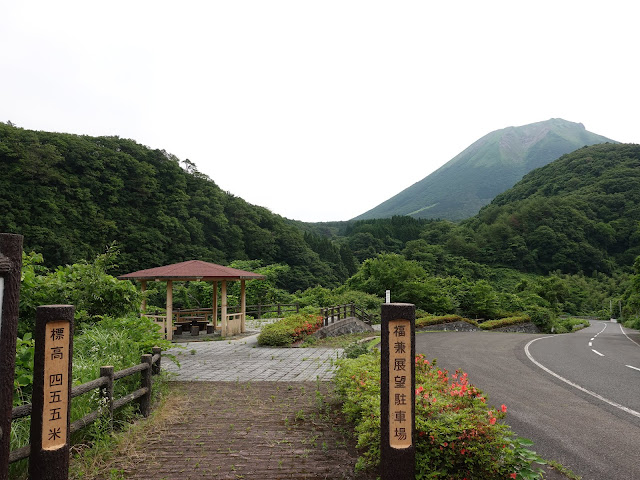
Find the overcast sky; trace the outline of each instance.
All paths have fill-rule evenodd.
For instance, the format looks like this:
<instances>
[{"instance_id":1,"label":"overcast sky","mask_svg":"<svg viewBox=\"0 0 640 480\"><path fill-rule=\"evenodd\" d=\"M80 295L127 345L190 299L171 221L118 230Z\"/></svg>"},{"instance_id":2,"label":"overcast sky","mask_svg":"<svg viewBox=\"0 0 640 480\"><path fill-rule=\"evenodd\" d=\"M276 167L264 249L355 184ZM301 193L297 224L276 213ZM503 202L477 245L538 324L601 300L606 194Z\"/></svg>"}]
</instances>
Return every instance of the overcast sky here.
<instances>
[{"instance_id":1,"label":"overcast sky","mask_svg":"<svg viewBox=\"0 0 640 480\"><path fill-rule=\"evenodd\" d=\"M588 130L622 142L640 143L639 6L628 0L586 1L372 1L327 0L123 1L3 1L0 10L0 119L30 129L93 135L118 135L190 160L223 189L285 217L306 221L347 220L367 211L434 171L482 136L494 130L556 118L583 123Z\"/></svg>"}]
</instances>

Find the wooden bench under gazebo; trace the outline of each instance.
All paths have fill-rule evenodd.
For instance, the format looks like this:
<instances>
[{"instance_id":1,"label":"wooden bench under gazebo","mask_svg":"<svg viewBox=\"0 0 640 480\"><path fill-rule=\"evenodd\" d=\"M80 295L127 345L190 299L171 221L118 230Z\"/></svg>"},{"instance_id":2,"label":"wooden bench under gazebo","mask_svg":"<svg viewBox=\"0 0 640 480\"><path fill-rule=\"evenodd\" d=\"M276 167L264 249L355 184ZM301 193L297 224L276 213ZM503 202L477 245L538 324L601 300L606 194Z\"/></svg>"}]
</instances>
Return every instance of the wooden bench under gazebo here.
<instances>
[{"instance_id":1,"label":"wooden bench under gazebo","mask_svg":"<svg viewBox=\"0 0 640 480\"><path fill-rule=\"evenodd\" d=\"M245 329L246 303L246 291L245 284L246 280L265 279L263 275L236 269L198 260L192 260L184 262L142 270L117 277L123 280L137 280L141 282L142 292L146 290L147 282L152 281L167 282L166 316L156 316L162 323L162 327L167 339L172 340L174 323L173 300L173 282L180 281L199 281L212 282L213 286L212 305L212 324L214 331L217 327L218 317L218 283L221 283L221 303L220 327L222 337L243 333ZM239 313L228 314L227 295L227 285L228 281L241 281L241 301ZM146 312L146 303L143 299L142 311Z\"/></svg>"}]
</instances>

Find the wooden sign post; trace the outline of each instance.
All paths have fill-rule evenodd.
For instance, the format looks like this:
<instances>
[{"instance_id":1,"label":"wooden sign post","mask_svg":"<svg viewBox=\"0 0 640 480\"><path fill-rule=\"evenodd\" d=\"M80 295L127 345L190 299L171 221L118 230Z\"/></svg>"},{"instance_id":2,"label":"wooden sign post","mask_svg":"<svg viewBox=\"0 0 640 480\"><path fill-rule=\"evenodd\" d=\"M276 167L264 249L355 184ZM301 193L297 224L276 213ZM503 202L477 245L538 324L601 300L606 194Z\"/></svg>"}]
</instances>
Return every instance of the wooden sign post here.
<instances>
[{"instance_id":1,"label":"wooden sign post","mask_svg":"<svg viewBox=\"0 0 640 480\"><path fill-rule=\"evenodd\" d=\"M2 233L0 237L0 480L8 480L10 441L15 364L18 312L21 275L23 236L19 235Z\"/></svg>"},{"instance_id":2,"label":"wooden sign post","mask_svg":"<svg viewBox=\"0 0 640 480\"><path fill-rule=\"evenodd\" d=\"M415 418L415 308L414 304L396 303L387 303L382 305L381 314L382 323L381 328L381 480L413 480L415 476L415 447L414 442Z\"/></svg>"},{"instance_id":3,"label":"wooden sign post","mask_svg":"<svg viewBox=\"0 0 640 480\"><path fill-rule=\"evenodd\" d=\"M31 450L29 468L30 480L64 480L68 479L69 459L70 413L71 398L74 315L75 308L70 305L51 305L38 307L36 313L36 322L33 389L31 424Z\"/></svg>"}]
</instances>

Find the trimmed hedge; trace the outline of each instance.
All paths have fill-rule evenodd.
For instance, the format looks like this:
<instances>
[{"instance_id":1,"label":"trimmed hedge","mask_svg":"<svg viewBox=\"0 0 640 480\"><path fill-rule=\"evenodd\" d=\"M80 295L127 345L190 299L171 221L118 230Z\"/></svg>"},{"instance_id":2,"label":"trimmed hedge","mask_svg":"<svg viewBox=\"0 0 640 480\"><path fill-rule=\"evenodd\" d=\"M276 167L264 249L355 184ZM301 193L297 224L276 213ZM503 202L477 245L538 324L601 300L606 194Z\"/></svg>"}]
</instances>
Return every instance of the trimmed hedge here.
<instances>
[{"instance_id":1,"label":"trimmed hedge","mask_svg":"<svg viewBox=\"0 0 640 480\"><path fill-rule=\"evenodd\" d=\"M416 319L415 327L417 328L448 323L461 322L465 322L475 326L479 326L477 321L455 315L446 315L444 316L429 316L423 317Z\"/></svg>"},{"instance_id":2,"label":"trimmed hedge","mask_svg":"<svg viewBox=\"0 0 640 480\"><path fill-rule=\"evenodd\" d=\"M490 320L479 324L479 327L484 330L491 330L508 326L531 322L530 316L525 315L523 316L518 316L502 318L503 319Z\"/></svg>"},{"instance_id":3,"label":"trimmed hedge","mask_svg":"<svg viewBox=\"0 0 640 480\"><path fill-rule=\"evenodd\" d=\"M313 333L323 326L323 316L301 313L299 314L291 315L271 324L265 325L262 329L257 341L259 345L266 346L288 346L299 340Z\"/></svg>"}]
</instances>

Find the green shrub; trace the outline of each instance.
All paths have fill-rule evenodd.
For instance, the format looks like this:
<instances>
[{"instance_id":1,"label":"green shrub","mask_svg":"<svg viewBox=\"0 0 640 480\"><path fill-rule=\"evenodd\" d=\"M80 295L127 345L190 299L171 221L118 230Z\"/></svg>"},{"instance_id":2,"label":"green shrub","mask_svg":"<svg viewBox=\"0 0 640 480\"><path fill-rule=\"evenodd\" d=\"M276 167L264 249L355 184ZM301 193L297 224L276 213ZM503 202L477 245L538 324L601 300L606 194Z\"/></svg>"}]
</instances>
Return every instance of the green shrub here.
<instances>
[{"instance_id":1,"label":"green shrub","mask_svg":"<svg viewBox=\"0 0 640 480\"><path fill-rule=\"evenodd\" d=\"M543 307L532 305L530 305L525 313L529 316L531 320L541 331L546 332L550 332L555 320L555 315L550 309Z\"/></svg>"},{"instance_id":2,"label":"green shrub","mask_svg":"<svg viewBox=\"0 0 640 480\"><path fill-rule=\"evenodd\" d=\"M513 325L521 324L526 323L531 321L530 316L522 316L508 317L494 320L490 320L485 322L480 323L480 328L484 330L491 330Z\"/></svg>"},{"instance_id":3,"label":"green shrub","mask_svg":"<svg viewBox=\"0 0 640 480\"><path fill-rule=\"evenodd\" d=\"M416 320L416 328L424 327L434 325L457 322L463 321L475 326L479 326L477 321L455 315L445 315L443 316L429 316L418 318Z\"/></svg>"},{"instance_id":4,"label":"green shrub","mask_svg":"<svg viewBox=\"0 0 640 480\"><path fill-rule=\"evenodd\" d=\"M313 333L319 329L323 323L322 316L303 313L299 314L291 315L271 324L265 325L262 329L258 339L258 344L264 346L288 346L297 341L304 339L304 337Z\"/></svg>"},{"instance_id":5,"label":"green shrub","mask_svg":"<svg viewBox=\"0 0 640 480\"><path fill-rule=\"evenodd\" d=\"M532 462L540 459L526 448L530 443L515 436L508 426L497 421L505 416L506 407L496 408L488 405L482 392L468 382L467 374L459 371L451 375L420 355L416 359L416 427L415 438L416 460L416 479L491 480L498 478L521 478L536 479L541 478L541 472L534 472L531 467ZM380 461L380 354L373 352L354 359L340 360L335 379L336 390L343 402L343 410L348 420L354 423L357 436L357 445L362 453L356 466L356 470L375 469Z\"/></svg>"},{"instance_id":6,"label":"green shrub","mask_svg":"<svg viewBox=\"0 0 640 480\"><path fill-rule=\"evenodd\" d=\"M586 327L590 326L589 320L569 317L570 318L558 319L553 327L554 333L562 334L560 333L568 333L579 330Z\"/></svg>"}]
</instances>

